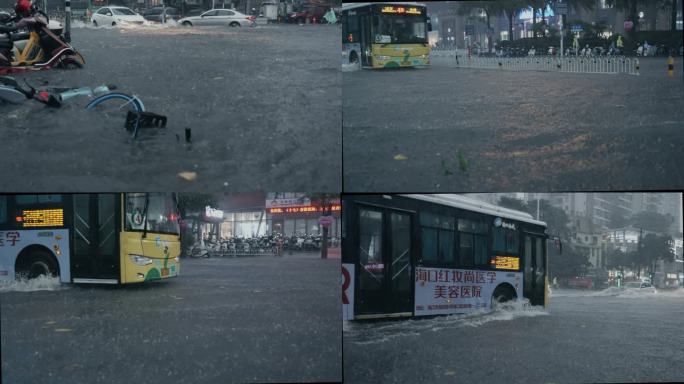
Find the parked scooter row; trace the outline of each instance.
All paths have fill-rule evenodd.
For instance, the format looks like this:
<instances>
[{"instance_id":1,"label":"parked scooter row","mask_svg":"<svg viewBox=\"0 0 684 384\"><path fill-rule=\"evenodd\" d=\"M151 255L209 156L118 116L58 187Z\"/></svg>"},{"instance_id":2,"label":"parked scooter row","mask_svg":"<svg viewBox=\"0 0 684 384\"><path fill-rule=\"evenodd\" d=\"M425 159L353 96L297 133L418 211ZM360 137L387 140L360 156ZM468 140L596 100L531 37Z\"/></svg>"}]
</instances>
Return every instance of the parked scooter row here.
<instances>
[{"instance_id":1,"label":"parked scooter row","mask_svg":"<svg viewBox=\"0 0 684 384\"><path fill-rule=\"evenodd\" d=\"M306 235L300 235L285 237L279 234L257 237L253 238L238 238L220 239L217 241L204 240L203 244L199 243L194 245L189 249L187 254L191 257L198 258L251 256L258 255L272 254L276 256L281 255L283 250L290 251L306 252L311 251L320 251L322 242L322 236ZM330 247L337 247L341 244L339 238L332 237L327 240Z\"/></svg>"}]
</instances>

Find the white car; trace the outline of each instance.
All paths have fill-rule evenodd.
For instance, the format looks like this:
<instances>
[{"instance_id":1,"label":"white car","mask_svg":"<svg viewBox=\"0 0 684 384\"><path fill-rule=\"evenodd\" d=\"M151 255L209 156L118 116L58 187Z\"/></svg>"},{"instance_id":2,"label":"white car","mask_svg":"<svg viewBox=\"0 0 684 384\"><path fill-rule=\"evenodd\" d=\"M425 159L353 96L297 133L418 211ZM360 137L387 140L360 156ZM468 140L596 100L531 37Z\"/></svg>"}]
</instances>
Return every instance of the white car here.
<instances>
[{"instance_id":1,"label":"white car","mask_svg":"<svg viewBox=\"0 0 684 384\"><path fill-rule=\"evenodd\" d=\"M145 19L140 15L129 8L118 6L107 6L99 9L91 16L91 21L94 26L104 26L129 25L134 24L141 25L145 23Z\"/></svg>"},{"instance_id":2,"label":"white car","mask_svg":"<svg viewBox=\"0 0 684 384\"><path fill-rule=\"evenodd\" d=\"M180 24L187 27L196 26L228 26L232 27L249 26L255 26L256 22L256 16L248 16L234 10L228 9L212 9L198 16L194 16L183 18L177 21Z\"/></svg>"}]
</instances>

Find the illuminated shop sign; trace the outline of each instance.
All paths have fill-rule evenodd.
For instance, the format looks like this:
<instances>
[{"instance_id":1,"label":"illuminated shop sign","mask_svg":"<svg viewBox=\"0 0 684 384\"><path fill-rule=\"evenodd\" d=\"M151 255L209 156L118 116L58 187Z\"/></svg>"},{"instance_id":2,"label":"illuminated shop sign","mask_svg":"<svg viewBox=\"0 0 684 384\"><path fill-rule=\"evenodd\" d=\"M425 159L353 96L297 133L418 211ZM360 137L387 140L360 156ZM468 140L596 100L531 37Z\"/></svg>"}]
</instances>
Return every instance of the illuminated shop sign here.
<instances>
[{"instance_id":1,"label":"illuminated shop sign","mask_svg":"<svg viewBox=\"0 0 684 384\"><path fill-rule=\"evenodd\" d=\"M495 269L514 270L520 270L520 262L518 257L501 256L497 256L490 261L492 265Z\"/></svg>"},{"instance_id":2,"label":"illuminated shop sign","mask_svg":"<svg viewBox=\"0 0 684 384\"><path fill-rule=\"evenodd\" d=\"M16 218L17 222L21 222L23 228L40 227L47 227L64 226L63 209L42 209L40 210L23 210L22 215Z\"/></svg>"},{"instance_id":3,"label":"illuminated shop sign","mask_svg":"<svg viewBox=\"0 0 684 384\"><path fill-rule=\"evenodd\" d=\"M301 213L314 212L312 213L320 212L324 212L323 207L319 206L294 206L296 207L268 208L268 212L272 214L293 213ZM341 205L332 205L330 211L341 211Z\"/></svg>"},{"instance_id":4,"label":"illuminated shop sign","mask_svg":"<svg viewBox=\"0 0 684 384\"><path fill-rule=\"evenodd\" d=\"M402 14L421 15L422 13L421 9L416 7L393 6L385 6L381 8L381 13L390 14Z\"/></svg>"}]
</instances>

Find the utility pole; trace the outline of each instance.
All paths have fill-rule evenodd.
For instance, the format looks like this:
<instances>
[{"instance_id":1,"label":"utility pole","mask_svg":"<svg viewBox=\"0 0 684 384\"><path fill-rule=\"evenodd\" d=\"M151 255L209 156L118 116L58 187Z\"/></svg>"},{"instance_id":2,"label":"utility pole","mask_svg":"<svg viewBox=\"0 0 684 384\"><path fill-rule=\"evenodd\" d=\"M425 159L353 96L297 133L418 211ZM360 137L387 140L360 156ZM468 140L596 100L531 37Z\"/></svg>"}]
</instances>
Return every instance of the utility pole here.
<instances>
[{"instance_id":1,"label":"utility pole","mask_svg":"<svg viewBox=\"0 0 684 384\"><path fill-rule=\"evenodd\" d=\"M65 0L65 30L64 37L67 43L71 42L70 34L71 18L71 11L70 0Z\"/></svg>"}]
</instances>

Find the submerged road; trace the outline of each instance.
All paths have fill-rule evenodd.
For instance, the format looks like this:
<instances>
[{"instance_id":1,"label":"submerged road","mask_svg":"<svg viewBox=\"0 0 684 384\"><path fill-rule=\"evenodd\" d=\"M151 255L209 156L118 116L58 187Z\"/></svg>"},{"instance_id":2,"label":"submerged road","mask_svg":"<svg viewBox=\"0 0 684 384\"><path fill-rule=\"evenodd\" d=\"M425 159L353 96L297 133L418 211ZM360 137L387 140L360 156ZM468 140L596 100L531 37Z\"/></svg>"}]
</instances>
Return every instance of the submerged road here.
<instances>
[{"instance_id":1,"label":"submerged road","mask_svg":"<svg viewBox=\"0 0 684 384\"><path fill-rule=\"evenodd\" d=\"M340 382L342 375L342 326L340 318L339 260L320 260L316 254L294 254L280 258L264 257L233 259L183 259L179 278L155 283L118 287L51 284L53 290L22 292L21 286L6 288L0 293L3 383L112 383L116 382L165 383Z\"/></svg>"},{"instance_id":2,"label":"submerged road","mask_svg":"<svg viewBox=\"0 0 684 384\"><path fill-rule=\"evenodd\" d=\"M139 96L147 110L169 117L166 129L145 129L135 141L124 128L127 110L104 105L89 113L82 109L89 100L85 97L69 100L62 108L52 109L32 100L20 105L0 105L2 120L0 132L0 183L5 191L25 191L152 190L196 191L203 189L231 191L276 190L341 191L341 77L339 59L339 25L267 25L254 28L153 28L75 28L72 32L72 45L85 57L86 67L73 71L56 70L18 75L19 80L27 79L35 86L75 87L114 84L119 92ZM192 145L185 144L185 128L191 128Z\"/></svg>"},{"instance_id":3,"label":"submerged road","mask_svg":"<svg viewBox=\"0 0 684 384\"><path fill-rule=\"evenodd\" d=\"M679 64L674 78L668 77L665 59L642 59L640 76L451 68L437 64L425 69L385 70L358 70L343 73L344 188L348 192L467 191L490 192L520 190L598 190L669 189L681 187L684 138L681 128L684 117L684 85Z\"/></svg>"},{"instance_id":4,"label":"submerged road","mask_svg":"<svg viewBox=\"0 0 684 384\"><path fill-rule=\"evenodd\" d=\"M617 293L609 291L595 293L559 292L551 297L548 311L536 308L524 310L519 307L487 315L345 324L344 341L344 367L345 383L439 382L444 383L570 383L683 381L684 343L681 327L684 310L684 290L655 294L628 292Z\"/></svg>"}]
</instances>

